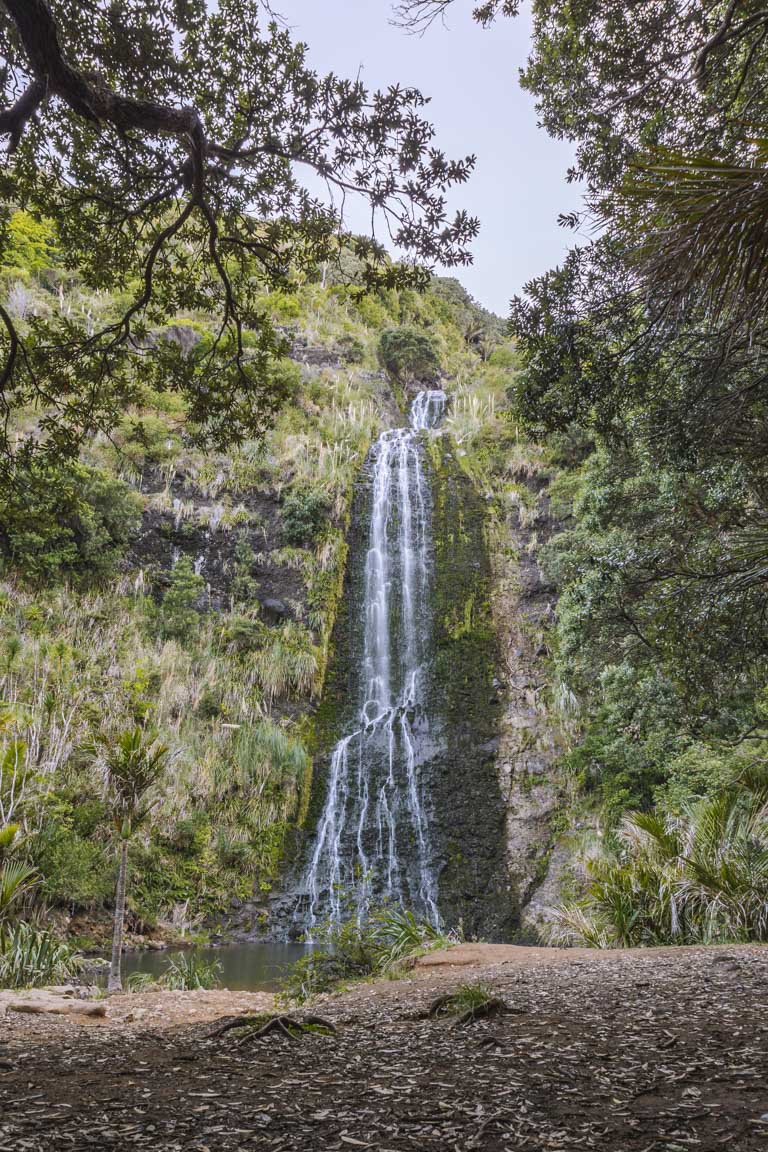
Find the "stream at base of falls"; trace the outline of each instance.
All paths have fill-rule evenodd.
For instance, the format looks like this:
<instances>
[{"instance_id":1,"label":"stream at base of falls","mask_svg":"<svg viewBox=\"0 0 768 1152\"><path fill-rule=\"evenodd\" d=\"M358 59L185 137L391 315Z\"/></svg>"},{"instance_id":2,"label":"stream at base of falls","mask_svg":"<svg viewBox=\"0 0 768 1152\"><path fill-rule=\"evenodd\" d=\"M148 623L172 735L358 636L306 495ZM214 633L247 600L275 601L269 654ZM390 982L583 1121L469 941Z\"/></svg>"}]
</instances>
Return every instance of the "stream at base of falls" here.
<instances>
[{"instance_id":1,"label":"stream at base of falls","mask_svg":"<svg viewBox=\"0 0 768 1152\"><path fill-rule=\"evenodd\" d=\"M331 754L324 807L303 881L299 914L309 935L322 919L338 922L351 915L363 916L373 900L390 899L439 924L437 881L431 851L428 813L429 797L424 795L419 776L420 752L430 747L430 719L424 706L423 680L428 664L433 629L430 590L433 545L431 496L423 465L423 436L442 419L447 397L442 390L420 391L411 405L409 426L383 431L371 452L366 471L371 494L364 567L350 591L353 623L351 697L357 712Z\"/></svg>"}]
</instances>

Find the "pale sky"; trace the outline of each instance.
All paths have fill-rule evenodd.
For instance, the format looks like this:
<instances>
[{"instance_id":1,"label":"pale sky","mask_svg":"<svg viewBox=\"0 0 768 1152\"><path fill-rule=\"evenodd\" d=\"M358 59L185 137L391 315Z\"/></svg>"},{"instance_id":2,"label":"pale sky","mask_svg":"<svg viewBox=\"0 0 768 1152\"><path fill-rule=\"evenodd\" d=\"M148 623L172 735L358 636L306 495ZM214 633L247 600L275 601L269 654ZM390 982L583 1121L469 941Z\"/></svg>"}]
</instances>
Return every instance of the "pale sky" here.
<instances>
[{"instance_id":1,"label":"pale sky","mask_svg":"<svg viewBox=\"0 0 768 1152\"><path fill-rule=\"evenodd\" d=\"M580 192L564 180L573 155L571 145L551 139L538 125L533 99L519 87L518 70L527 58L531 27L526 13L514 20L501 20L485 31L471 20L471 0L457 0L447 29L436 23L422 39L390 25L390 0L277 0L275 7L286 20L295 38L309 43L311 64L316 70L354 77L361 68L364 82L373 88L395 82L415 86L433 99L425 113L437 126L436 144L450 156L477 155L477 166L471 181L455 192L454 207L462 206L481 219L481 233L473 248L475 265L452 272L482 304L505 316L510 298L529 280L560 261L575 236L557 226L557 215L580 207ZM364 230L364 216L350 224Z\"/></svg>"}]
</instances>

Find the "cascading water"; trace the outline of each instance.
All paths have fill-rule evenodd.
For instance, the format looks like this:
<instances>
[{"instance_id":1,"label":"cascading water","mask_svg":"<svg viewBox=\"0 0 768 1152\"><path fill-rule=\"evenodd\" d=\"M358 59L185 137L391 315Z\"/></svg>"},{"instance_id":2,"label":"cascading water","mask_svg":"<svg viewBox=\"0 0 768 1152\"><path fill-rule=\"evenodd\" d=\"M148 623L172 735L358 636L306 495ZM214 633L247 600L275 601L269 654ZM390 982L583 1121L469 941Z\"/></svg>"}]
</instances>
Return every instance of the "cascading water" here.
<instances>
[{"instance_id":1,"label":"cascading water","mask_svg":"<svg viewBox=\"0 0 768 1152\"><path fill-rule=\"evenodd\" d=\"M410 409L410 427L383 432L371 454L372 500L368 545L360 603L353 605L364 633L359 660L359 708L354 728L340 740L332 752L326 799L304 883L308 898L307 925L310 934L321 915L340 921L350 897L361 916L374 894L396 899L438 924L437 885L430 857L429 831L418 776L418 749L429 737L429 719L422 706L422 681L428 660L428 641L432 634L429 596L431 541L431 500L423 472L420 433L435 426L443 415L446 397L441 390L420 391Z\"/></svg>"}]
</instances>

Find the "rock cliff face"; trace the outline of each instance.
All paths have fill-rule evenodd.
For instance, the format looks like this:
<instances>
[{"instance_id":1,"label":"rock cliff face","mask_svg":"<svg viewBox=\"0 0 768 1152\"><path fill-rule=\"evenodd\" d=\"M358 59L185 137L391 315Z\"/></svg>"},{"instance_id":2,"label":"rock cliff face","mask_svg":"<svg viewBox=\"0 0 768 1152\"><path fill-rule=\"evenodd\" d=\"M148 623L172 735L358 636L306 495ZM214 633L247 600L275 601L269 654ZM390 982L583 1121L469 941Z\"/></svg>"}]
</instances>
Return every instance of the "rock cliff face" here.
<instances>
[{"instance_id":1,"label":"rock cliff face","mask_svg":"<svg viewBox=\"0 0 768 1152\"><path fill-rule=\"evenodd\" d=\"M138 480L140 490L147 498L141 528L128 556L128 565L159 592L163 592L177 558L187 555L207 584L202 607L215 612L229 609L238 564L250 584L252 601L266 624L278 624L290 619L305 620L307 615L306 590L299 567L287 565L281 553L286 542L281 516L281 489L268 467L254 467L246 483L235 483L231 471L231 460L224 456L216 460L191 456L170 470L159 465L149 465ZM325 370L340 369L344 355L333 348L315 347L297 336L290 355L301 366L305 383ZM356 374L382 391L381 408L389 408L388 385L383 375L360 372ZM194 334L194 329L176 326L181 332ZM342 516L331 517L341 527ZM249 556L245 572L243 556Z\"/></svg>"},{"instance_id":2,"label":"rock cliff face","mask_svg":"<svg viewBox=\"0 0 768 1152\"><path fill-rule=\"evenodd\" d=\"M508 899L504 855L504 800L496 767L503 709L496 678L500 651L492 613L492 569L485 536L486 501L462 467L455 445L447 436L433 441L430 472L432 488L435 549L434 592L434 657L429 707L439 722L442 740L426 769L433 806L434 838L441 851L440 907L449 926L460 922L466 934L493 940L508 939L514 928L514 908Z\"/></svg>"},{"instance_id":3,"label":"rock cliff face","mask_svg":"<svg viewBox=\"0 0 768 1152\"><path fill-rule=\"evenodd\" d=\"M515 478L527 499L504 503L489 499L474 482L461 452L447 433L429 436L423 444L423 466L431 503L430 630L421 701L410 719L416 746L416 769L429 831L430 867L436 879L440 917L446 925L489 940L534 939L546 905L557 901L561 873L569 864L569 853L555 843L563 792L555 768L561 749L552 703L547 632L554 613L555 594L538 569L537 552L558 527L551 514L546 477L532 456L530 469ZM327 799L333 747L357 725L363 640L360 616L373 494L371 468L360 475L351 510L344 592L339 603L322 699L305 727L314 763L311 795L305 821L291 842L282 885L258 902L249 902L237 918L244 933L278 937L302 933L306 917L304 881L315 835Z\"/></svg>"},{"instance_id":4,"label":"rock cliff face","mask_svg":"<svg viewBox=\"0 0 768 1152\"><path fill-rule=\"evenodd\" d=\"M232 492L223 477L220 484L206 485L191 471L176 470L169 478L152 468L144 478L142 492L149 497L140 532L133 544L129 558L131 566L145 573L159 590L167 584L176 559L184 555L189 557L206 583L204 608L219 612L228 608L237 564L236 545L245 543L253 557L248 570L263 617L269 624L284 618L302 618L304 590L300 572L271 561L271 553L279 554L282 543L280 501L276 492L267 489ZM243 522L231 525L233 508Z\"/></svg>"},{"instance_id":5,"label":"rock cliff face","mask_svg":"<svg viewBox=\"0 0 768 1152\"><path fill-rule=\"evenodd\" d=\"M534 465L517 477L532 499L515 502L507 511L498 527L501 545L495 554L492 606L500 658L499 673L504 699L500 721L497 770L505 808L505 863L510 901L515 910L516 934L520 940L535 939L547 905L557 901L560 875L570 862L568 852L557 848L556 819L564 801L555 763L562 751L559 724L553 714L547 633L556 603L555 591L542 575L536 554L558 528L552 517L545 478Z\"/></svg>"}]
</instances>

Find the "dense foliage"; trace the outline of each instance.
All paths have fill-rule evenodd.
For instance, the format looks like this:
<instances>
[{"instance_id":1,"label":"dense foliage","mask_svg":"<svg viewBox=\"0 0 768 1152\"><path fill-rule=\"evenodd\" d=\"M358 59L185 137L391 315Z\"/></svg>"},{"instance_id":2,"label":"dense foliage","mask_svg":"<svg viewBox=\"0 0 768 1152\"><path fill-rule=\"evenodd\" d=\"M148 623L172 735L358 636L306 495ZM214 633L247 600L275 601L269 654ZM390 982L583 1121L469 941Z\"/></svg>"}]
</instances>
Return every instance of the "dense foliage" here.
<instances>
[{"instance_id":1,"label":"dense foliage","mask_svg":"<svg viewBox=\"0 0 768 1152\"><path fill-rule=\"evenodd\" d=\"M383 366L398 381L405 384L414 382L433 383L440 371L439 355L434 343L429 334L412 327L403 326L398 328L387 330L382 333L379 343L379 357Z\"/></svg>"},{"instance_id":2,"label":"dense foliage","mask_svg":"<svg viewBox=\"0 0 768 1152\"><path fill-rule=\"evenodd\" d=\"M63 982L80 971L81 962L76 953L49 932L23 919L24 903L39 883L40 877L19 855L21 837L19 826L7 823L0 830L0 988L23 988Z\"/></svg>"},{"instance_id":3,"label":"dense foliage","mask_svg":"<svg viewBox=\"0 0 768 1152\"><path fill-rule=\"evenodd\" d=\"M553 507L563 529L543 553L546 570L561 592L554 655L561 696L579 716L582 736L565 759L572 781L598 809L613 856L593 866L589 905L564 922L566 936L605 942L646 943L654 940L762 937L759 915L746 926L727 910L725 895L712 880L710 909L695 888L687 845L727 872L748 840L759 857L762 832L738 833L751 819L739 782L765 760L768 653L765 620L768 561L764 346L762 170L765 150L752 128L765 104L765 12L751 2L626 5L607 0L578 6L545 0L534 5L534 45L522 83L535 94L545 128L577 145L576 172L586 185L587 216L600 227L598 238L572 251L562 266L533 281L512 305L511 326L523 363L510 398L527 428L548 445ZM767 897L752 853L754 891L741 893L757 907ZM669 853L655 873L648 861L665 836ZM697 838L705 826L713 837L705 849Z\"/></svg>"},{"instance_id":4,"label":"dense foliage","mask_svg":"<svg viewBox=\"0 0 768 1152\"><path fill-rule=\"evenodd\" d=\"M260 297L266 291L294 286L296 276L338 259L342 247L355 254L364 287L427 283L426 266L466 264L478 224L463 211L448 217L447 191L469 178L473 157L452 161L433 145L434 130L421 114L426 101L417 89L396 85L371 93L359 82L315 74L306 62L306 48L254 0L222 0L213 7L200 0L177 4L122 0L83 7L65 0L9 0L0 11L0 53L3 57L0 132L10 143L1 189L0 260L29 272L47 264L45 247L53 235L58 249L51 284L75 268L90 292L110 292L109 308L84 318L55 306L40 310L0 306L0 403L4 416L26 409L34 418L33 427L10 435L6 418L0 422L0 459L23 464L29 455L76 456L83 439L96 429L109 432L148 379L166 394L184 396L189 412L188 432L202 442L221 446L264 431L284 397L273 363L285 345ZM374 224L411 259L393 264L377 238L344 235L344 198L357 195L369 204ZM183 310L216 315L216 324L191 348L163 340L159 328ZM307 171L320 178L329 195L320 197L303 179ZM11 225L13 206L24 209L23 220Z\"/></svg>"},{"instance_id":5,"label":"dense foliage","mask_svg":"<svg viewBox=\"0 0 768 1152\"><path fill-rule=\"evenodd\" d=\"M560 943L576 943L596 947L626 947L666 944L704 944L728 941L759 942L768 939L768 792L765 781L747 777L711 796L684 802L680 813L633 813L622 818L617 851L590 861L590 888L586 899L557 909L551 925L551 940Z\"/></svg>"}]
</instances>

